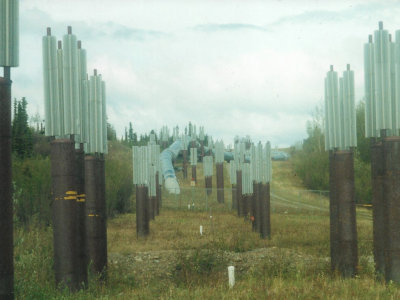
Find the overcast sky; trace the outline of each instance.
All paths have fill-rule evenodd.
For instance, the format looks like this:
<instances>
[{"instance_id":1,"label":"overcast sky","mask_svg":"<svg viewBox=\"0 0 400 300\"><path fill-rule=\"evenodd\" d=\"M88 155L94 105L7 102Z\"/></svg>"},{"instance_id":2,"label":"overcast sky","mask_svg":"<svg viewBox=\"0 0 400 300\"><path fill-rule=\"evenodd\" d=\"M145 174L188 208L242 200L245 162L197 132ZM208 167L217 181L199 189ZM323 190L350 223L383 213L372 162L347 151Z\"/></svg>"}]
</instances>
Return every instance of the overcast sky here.
<instances>
[{"instance_id":1,"label":"overcast sky","mask_svg":"<svg viewBox=\"0 0 400 300\"><path fill-rule=\"evenodd\" d=\"M13 97L27 97L29 115L39 113L44 117L41 37L46 34L46 27L51 27L53 34L61 40L69 24L88 53L88 70L98 69L107 85L107 108L108 120L116 129L120 138L129 122L133 123L134 130L140 134L155 129L159 130L163 125L184 127L189 121L205 127L205 131L215 139L223 138L226 144L231 143L235 135L243 136L249 134L254 141L271 141L273 146L289 146L306 137L306 124L316 106L323 104L324 78L331 64L341 73L349 62L355 72L356 102L364 97L363 70L363 45L368 39L368 35L378 28L378 21L384 21L384 27L393 32L400 28L400 5L398 1L285 1L206 1L96 0L20 0L20 66L12 70Z\"/></svg>"}]
</instances>

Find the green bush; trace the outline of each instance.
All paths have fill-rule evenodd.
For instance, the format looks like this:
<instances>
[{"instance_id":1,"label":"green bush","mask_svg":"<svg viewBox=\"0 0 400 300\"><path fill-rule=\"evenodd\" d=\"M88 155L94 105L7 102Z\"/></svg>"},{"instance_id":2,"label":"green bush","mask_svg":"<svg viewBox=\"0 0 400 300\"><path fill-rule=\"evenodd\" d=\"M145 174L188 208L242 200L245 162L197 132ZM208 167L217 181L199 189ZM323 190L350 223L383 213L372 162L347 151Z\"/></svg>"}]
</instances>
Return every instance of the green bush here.
<instances>
[{"instance_id":1,"label":"green bush","mask_svg":"<svg viewBox=\"0 0 400 300\"><path fill-rule=\"evenodd\" d=\"M22 160L14 157L12 167L13 165L13 182L14 192L13 197L15 217L16 221L25 225L30 222L33 218L37 219L38 223L43 224L49 224L51 217L51 187L50 164L49 158L35 157L26 158Z\"/></svg>"}]
</instances>

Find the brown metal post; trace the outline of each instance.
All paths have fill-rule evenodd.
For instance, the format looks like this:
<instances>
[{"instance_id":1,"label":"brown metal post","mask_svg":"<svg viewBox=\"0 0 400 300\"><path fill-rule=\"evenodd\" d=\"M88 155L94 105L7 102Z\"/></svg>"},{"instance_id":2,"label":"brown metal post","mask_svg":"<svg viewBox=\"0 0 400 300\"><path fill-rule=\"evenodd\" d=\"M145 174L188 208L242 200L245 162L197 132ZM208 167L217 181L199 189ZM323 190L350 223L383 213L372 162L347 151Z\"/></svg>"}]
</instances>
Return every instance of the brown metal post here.
<instances>
[{"instance_id":1,"label":"brown metal post","mask_svg":"<svg viewBox=\"0 0 400 300\"><path fill-rule=\"evenodd\" d=\"M258 205L258 195L259 197L258 188L258 183L255 181L253 181L253 187L252 204L251 215L252 227L253 231L257 231L257 225L259 221L259 216L256 215L259 214Z\"/></svg>"},{"instance_id":2,"label":"brown metal post","mask_svg":"<svg viewBox=\"0 0 400 300\"><path fill-rule=\"evenodd\" d=\"M79 149L75 149L75 166L76 174L77 202L77 224L78 228L77 237L77 243L78 259L77 263L78 281L79 287L87 287L88 282L87 271L87 263L88 263L86 255L86 234L85 217L86 219L85 204L85 158L84 160L85 155L83 149L83 144L81 144Z\"/></svg>"},{"instance_id":3,"label":"brown metal post","mask_svg":"<svg viewBox=\"0 0 400 300\"><path fill-rule=\"evenodd\" d=\"M106 223L106 207L105 194L104 163L104 159L100 157L90 156L85 156L85 184L86 206L86 240L87 256L92 272L100 274L100 278L104 280L106 279L107 260L107 246Z\"/></svg>"},{"instance_id":4,"label":"brown metal post","mask_svg":"<svg viewBox=\"0 0 400 300\"><path fill-rule=\"evenodd\" d=\"M137 185L136 188L136 225L137 237L143 237L148 235L149 234L147 222L147 210L146 206L147 200L147 187L143 185Z\"/></svg>"},{"instance_id":5,"label":"brown metal post","mask_svg":"<svg viewBox=\"0 0 400 300\"><path fill-rule=\"evenodd\" d=\"M75 161L74 142L68 139L59 139L51 142L51 152L50 156L51 164L52 190L52 213L53 233L54 255L54 267L56 284L62 288L67 287L72 291L78 290L78 276L77 265L78 261L77 240L78 227L77 208L77 195Z\"/></svg>"},{"instance_id":6,"label":"brown metal post","mask_svg":"<svg viewBox=\"0 0 400 300\"><path fill-rule=\"evenodd\" d=\"M183 159L183 178L186 179L187 177L187 149L185 149L182 151Z\"/></svg>"},{"instance_id":7,"label":"brown metal post","mask_svg":"<svg viewBox=\"0 0 400 300\"><path fill-rule=\"evenodd\" d=\"M354 161L353 150L347 151L337 151L334 153L335 157L335 170L336 196L338 208L338 225L339 244L340 252L338 262L338 268L343 277L353 277L357 272L358 259L357 242L356 214L355 201L354 170Z\"/></svg>"},{"instance_id":8,"label":"brown metal post","mask_svg":"<svg viewBox=\"0 0 400 300\"><path fill-rule=\"evenodd\" d=\"M192 180L196 182L194 183L197 183L197 176L196 169L196 165L192 165Z\"/></svg>"},{"instance_id":9,"label":"brown metal post","mask_svg":"<svg viewBox=\"0 0 400 300\"><path fill-rule=\"evenodd\" d=\"M237 170L236 179L237 177L236 193L237 203L238 215L239 217L244 216L243 211L242 191L242 172L241 170Z\"/></svg>"},{"instance_id":10,"label":"brown metal post","mask_svg":"<svg viewBox=\"0 0 400 300\"><path fill-rule=\"evenodd\" d=\"M150 196L148 200L149 204L149 214L150 220L155 220L155 213L156 209L155 204L157 200L156 196L152 196L151 198Z\"/></svg>"},{"instance_id":11,"label":"brown metal post","mask_svg":"<svg viewBox=\"0 0 400 300\"><path fill-rule=\"evenodd\" d=\"M206 176L205 179L205 184L206 192L208 196L211 195L212 191L212 176Z\"/></svg>"},{"instance_id":12,"label":"brown metal post","mask_svg":"<svg viewBox=\"0 0 400 300\"><path fill-rule=\"evenodd\" d=\"M217 201L220 203L224 203L224 180L223 163L217 163L216 166L216 171L217 189Z\"/></svg>"},{"instance_id":13,"label":"brown metal post","mask_svg":"<svg viewBox=\"0 0 400 300\"><path fill-rule=\"evenodd\" d=\"M260 198L261 202L260 221L260 235L263 239L267 238L269 239L271 235L270 214L270 183L266 183L261 185Z\"/></svg>"},{"instance_id":14,"label":"brown metal post","mask_svg":"<svg viewBox=\"0 0 400 300\"><path fill-rule=\"evenodd\" d=\"M332 150L329 153L329 180L330 214L330 246L331 266L331 270L333 271L338 269L339 247L338 222L338 208L336 196L336 187L335 178L336 174L335 171L335 156Z\"/></svg>"},{"instance_id":15,"label":"brown metal post","mask_svg":"<svg viewBox=\"0 0 400 300\"><path fill-rule=\"evenodd\" d=\"M385 257L385 278L387 282L392 281L396 283L400 283L400 199L400 137L384 137L383 142L384 176L384 216L385 222L384 226L385 233L384 237Z\"/></svg>"},{"instance_id":16,"label":"brown metal post","mask_svg":"<svg viewBox=\"0 0 400 300\"><path fill-rule=\"evenodd\" d=\"M159 182L159 172L156 172L156 177L155 181L156 187L156 198L154 203L155 211L155 215L157 216L159 215L160 207L160 198L161 194L160 193L161 191L160 186L158 182Z\"/></svg>"},{"instance_id":17,"label":"brown metal post","mask_svg":"<svg viewBox=\"0 0 400 300\"><path fill-rule=\"evenodd\" d=\"M13 251L13 213L12 190L11 146L11 81L5 73L4 79L0 77L0 165L0 223L1 233L0 254L0 298L5 300L14 299L14 290L13 292L14 278Z\"/></svg>"},{"instance_id":18,"label":"brown metal post","mask_svg":"<svg viewBox=\"0 0 400 300\"><path fill-rule=\"evenodd\" d=\"M236 184L232 184L232 208L233 210L237 210L237 205L238 207L237 201L237 197L236 188L237 190Z\"/></svg>"},{"instance_id":19,"label":"brown metal post","mask_svg":"<svg viewBox=\"0 0 400 300\"><path fill-rule=\"evenodd\" d=\"M257 220L256 223L256 232L261 232L261 219L262 201L262 192L263 192L262 188L262 184L260 181L258 184L257 182L256 192L257 190L256 195L257 199L256 200L256 212L255 219Z\"/></svg>"},{"instance_id":20,"label":"brown metal post","mask_svg":"<svg viewBox=\"0 0 400 300\"><path fill-rule=\"evenodd\" d=\"M382 147L382 142L372 142L371 147L371 171L372 193L373 221L373 248L375 265L375 269L378 274L385 275L384 236L385 238L384 223L385 216L384 213L384 187L383 189L384 181L384 165Z\"/></svg>"}]
</instances>

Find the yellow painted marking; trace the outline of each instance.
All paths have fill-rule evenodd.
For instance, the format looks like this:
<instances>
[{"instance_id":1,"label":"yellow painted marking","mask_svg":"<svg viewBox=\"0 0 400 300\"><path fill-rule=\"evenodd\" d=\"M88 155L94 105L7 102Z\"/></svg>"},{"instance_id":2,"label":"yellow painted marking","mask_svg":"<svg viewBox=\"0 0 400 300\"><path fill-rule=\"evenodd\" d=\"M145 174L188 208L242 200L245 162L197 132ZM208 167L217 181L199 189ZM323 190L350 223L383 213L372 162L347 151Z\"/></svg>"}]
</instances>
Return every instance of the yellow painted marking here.
<instances>
[{"instance_id":1,"label":"yellow painted marking","mask_svg":"<svg viewBox=\"0 0 400 300\"><path fill-rule=\"evenodd\" d=\"M101 215L95 214L88 214L89 217L98 217Z\"/></svg>"},{"instance_id":2,"label":"yellow painted marking","mask_svg":"<svg viewBox=\"0 0 400 300\"><path fill-rule=\"evenodd\" d=\"M83 197L83 198L87 196L85 194L81 194L77 196L79 197Z\"/></svg>"},{"instance_id":3,"label":"yellow painted marking","mask_svg":"<svg viewBox=\"0 0 400 300\"><path fill-rule=\"evenodd\" d=\"M78 198L75 196L68 196L64 197L64 200L75 200Z\"/></svg>"},{"instance_id":4,"label":"yellow painted marking","mask_svg":"<svg viewBox=\"0 0 400 300\"><path fill-rule=\"evenodd\" d=\"M69 195L77 195L77 192L75 191L67 191L66 194Z\"/></svg>"}]
</instances>

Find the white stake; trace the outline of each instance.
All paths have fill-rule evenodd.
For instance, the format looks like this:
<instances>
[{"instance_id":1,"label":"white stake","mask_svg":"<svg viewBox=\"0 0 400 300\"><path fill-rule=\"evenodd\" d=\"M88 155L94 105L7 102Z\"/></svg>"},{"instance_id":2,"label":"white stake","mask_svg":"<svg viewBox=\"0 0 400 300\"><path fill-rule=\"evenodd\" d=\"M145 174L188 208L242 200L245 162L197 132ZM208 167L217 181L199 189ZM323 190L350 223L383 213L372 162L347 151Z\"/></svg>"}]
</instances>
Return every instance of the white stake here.
<instances>
[{"instance_id":1,"label":"white stake","mask_svg":"<svg viewBox=\"0 0 400 300\"><path fill-rule=\"evenodd\" d=\"M235 284L235 279L234 270L235 270L234 266L230 266L228 267L228 271L229 287L232 288Z\"/></svg>"},{"instance_id":2,"label":"white stake","mask_svg":"<svg viewBox=\"0 0 400 300\"><path fill-rule=\"evenodd\" d=\"M203 227L204 226L200 225L200 235L203 235Z\"/></svg>"}]
</instances>

